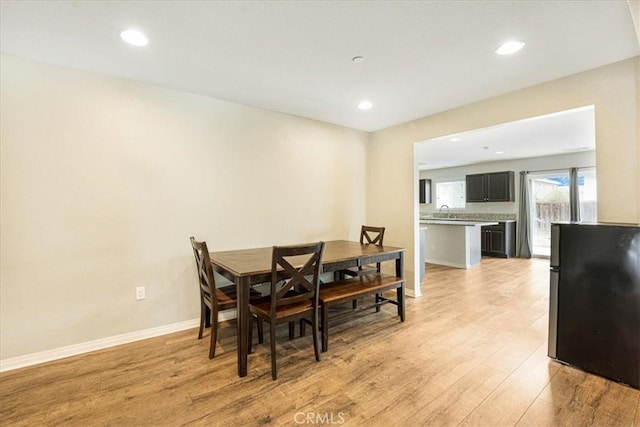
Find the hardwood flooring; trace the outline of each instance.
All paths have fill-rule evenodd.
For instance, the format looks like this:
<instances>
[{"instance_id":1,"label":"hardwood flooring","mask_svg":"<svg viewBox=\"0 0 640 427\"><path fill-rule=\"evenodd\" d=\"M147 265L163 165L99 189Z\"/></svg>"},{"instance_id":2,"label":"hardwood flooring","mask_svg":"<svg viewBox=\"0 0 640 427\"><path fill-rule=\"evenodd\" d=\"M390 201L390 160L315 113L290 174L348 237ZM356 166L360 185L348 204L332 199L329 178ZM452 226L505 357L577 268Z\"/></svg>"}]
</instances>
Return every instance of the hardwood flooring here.
<instances>
[{"instance_id":1,"label":"hardwood flooring","mask_svg":"<svg viewBox=\"0 0 640 427\"><path fill-rule=\"evenodd\" d=\"M331 424L354 426L472 425L481 426L640 426L640 391L604 379L552 361L546 355L548 296L548 261L484 258L480 266L467 270L429 265L421 299L407 298L407 321L400 324L393 306L384 306L381 313L367 313L332 323L329 349L320 363L315 362L310 335L288 342L286 325L278 331L278 381L271 381L267 333L264 345L254 344L254 354L249 356L249 374L244 379L236 376L235 323L223 322L215 360L208 360L208 339L197 340L197 329L181 332L0 374L0 426L64 425L69 426L175 426L184 425L209 426Z\"/></svg>"}]
</instances>

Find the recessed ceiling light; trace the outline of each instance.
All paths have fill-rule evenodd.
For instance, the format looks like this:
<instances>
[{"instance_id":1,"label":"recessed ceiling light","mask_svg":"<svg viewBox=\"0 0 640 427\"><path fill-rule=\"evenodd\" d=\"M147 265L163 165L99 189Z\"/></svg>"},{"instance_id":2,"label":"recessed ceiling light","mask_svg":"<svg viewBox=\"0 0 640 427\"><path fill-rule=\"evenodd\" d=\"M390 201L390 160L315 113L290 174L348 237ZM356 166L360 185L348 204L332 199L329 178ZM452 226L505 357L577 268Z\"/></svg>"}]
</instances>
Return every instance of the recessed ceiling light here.
<instances>
[{"instance_id":1,"label":"recessed ceiling light","mask_svg":"<svg viewBox=\"0 0 640 427\"><path fill-rule=\"evenodd\" d=\"M496 151L495 153L496 155L500 155L504 154L504 151Z\"/></svg>"},{"instance_id":2,"label":"recessed ceiling light","mask_svg":"<svg viewBox=\"0 0 640 427\"><path fill-rule=\"evenodd\" d=\"M148 39L145 34L137 30L129 29L121 32L120 37L126 42L132 45L140 47L145 46L149 43Z\"/></svg>"},{"instance_id":3,"label":"recessed ceiling light","mask_svg":"<svg viewBox=\"0 0 640 427\"><path fill-rule=\"evenodd\" d=\"M356 56L352 58L352 62L357 63L361 63L365 61L365 58L361 56Z\"/></svg>"},{"instance_id":4,"label":"recessed ceiling light","mask_svg":"<svg viewBox=\"0 0 640 427\"><path fill-rule=\"evenodd\" d=\"M368 110L372 108L372 103L366 100L364 100L360 102L358 106L358 109L363 110Z\"/></svg>"},{"instance_id":5,"label":"recessed ceiling light","mask_svg":"<svg viewBox=\"0 0 640 427\"><path fill-rule=\"evenodd\" d=\"M500 46L495 52L499 55L509 55L515 53L519 51L524 47L525 43L521 41L507 41Z\"/></svg>"},{"instance_id":6,"label":"recessed ceiling light","mask_svg":"<svg viewBox=\"0 0 640 427\"><path fill-rule=\"evenodd\" d=\"M460 138L456 137L452 138L449 140L452 142L456 142L461 140Z\"/></svg>"}]
</instances>

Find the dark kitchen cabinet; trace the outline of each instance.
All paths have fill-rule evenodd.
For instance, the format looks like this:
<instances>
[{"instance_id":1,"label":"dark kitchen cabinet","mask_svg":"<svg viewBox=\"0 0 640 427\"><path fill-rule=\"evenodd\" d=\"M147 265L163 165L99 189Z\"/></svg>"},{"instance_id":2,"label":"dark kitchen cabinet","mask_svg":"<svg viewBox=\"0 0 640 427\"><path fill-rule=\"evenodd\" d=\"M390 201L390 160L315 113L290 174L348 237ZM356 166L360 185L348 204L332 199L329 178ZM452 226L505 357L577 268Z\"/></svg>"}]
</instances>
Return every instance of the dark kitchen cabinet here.
<instances>
[{"instance_id":1,"label":"dark kitchen cabinet","mask_svg":"<svg viewBox=\"0 0 640 427\"><path fill-rule=\"evenodd\" d=\"M486 198L486 174L477 174L473 175L466 175L466 202L484 202Z\"/></svg>"},{"instance_id":2,"label":"dark kitchen cabinet","mask_svg":"<svg viewBox=\"0 0 640 427\"><path fill-rule=\"evenodd\" d=\"M481 250L483 255L507 258L515 256L515 222L511 221L512 222L501 222L497 225L485 226L481 227Z\"/></svg>"},{"instance_id":3,"label":"dark kitchen cabinet","mask_svg":"<svg viewBox=\"0 0 640 427\"><path fill-rule=\"evenodd\" d=\"M487 192L488 201L515 201L515 194L514 171L508 171L506 172L500 172L487 174L487 182L488 194Z\"/></svg>"},{"instance_id":4,"label":"dark kitchen cabinet","mask_svg":"<svg viewBox=\"0 0 640 427\"><path fill-rule=\"evenodd\" d=\"M466 202L506 202L515 200L515 180L513 171L506 171L504 172L499 172L480 174L466 175Z\"/></svg>"},{"instance_id":5,"label":"dark kitchen cabinet","mask_svg":"<svg viewBox=\"0 0 640 427\"><path fill-rule=\"evenodd\" d=\"M419 200L421 204L428 204L432 203L431 188L431 179L419 179Z\"/></svg>"}]
</instances>

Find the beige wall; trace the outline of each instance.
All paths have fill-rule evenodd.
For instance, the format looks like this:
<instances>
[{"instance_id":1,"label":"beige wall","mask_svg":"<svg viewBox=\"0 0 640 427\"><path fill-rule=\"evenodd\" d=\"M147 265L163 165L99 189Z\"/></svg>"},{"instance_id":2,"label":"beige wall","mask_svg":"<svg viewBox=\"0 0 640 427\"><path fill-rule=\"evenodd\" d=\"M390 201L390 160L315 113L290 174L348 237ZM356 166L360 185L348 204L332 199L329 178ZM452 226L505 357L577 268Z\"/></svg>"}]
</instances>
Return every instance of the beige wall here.
<instances>
[{"instance_id":1,"label":"beige wall","mask_svg":"<svg viewBox=\"0 0 640 427\"><path fill-rule=\"evenodd\" d=\"M386 243L408 248L406 267L410 294L413 283L418 172L414 160L414 143L425 139L587 105L595 104L599 207L600 220L640 223L638 113L640 57L452 110L368 135L366 133L163 88L33 62L2 55L0 77L0 360L192 319L198 316L196 280L188 239L191 234L209 241L212 250L340 238L356 238L361 223L387 226ZM148 288L145 301L134 300L135 286ZM296 195L285 199L278 196L276 189L284 189Z\"/></svg>"},{"instance_id":2,"label":"beige wall","mask_svg":"<svg viewBox=\"0 0 640 427\"><path fill-rule=\"evenodd\" d=\"M465 106L374 133L369 144L369 179L367 209L367 222L374 224L385 224L388 228L384 242L405 246L408 250L406 268L410 279L417 266L412 261L418 245L414 238L417 224L418 208L416 204L418 175L414 159L414 143L431 138L589 105L595 105L596 138L596 159L598 179L598 216L600 221L632 223L640 223L640 173L638 169L640 159L638 122L639 116L640 56L631 59Z\"/></svg>"},{"instance_id":3,"label":"beige wall","mask_svg":"<svg viewBox=\"0 0 640 427\"><path fill-rule=\"evenodd\" d=\"M365 195L355 189L366 188L366 133L163 88L19 59L4 54L1 58L0 135L1 148L0 205L0 359L4 359L192 319L200 316L195 271L188 237L192 235L208 240L211 250L293 243L323 239L356 238L365 217ZM135 286L146 286L146 300L135 301Z\"/></svg>"}]
</instances>

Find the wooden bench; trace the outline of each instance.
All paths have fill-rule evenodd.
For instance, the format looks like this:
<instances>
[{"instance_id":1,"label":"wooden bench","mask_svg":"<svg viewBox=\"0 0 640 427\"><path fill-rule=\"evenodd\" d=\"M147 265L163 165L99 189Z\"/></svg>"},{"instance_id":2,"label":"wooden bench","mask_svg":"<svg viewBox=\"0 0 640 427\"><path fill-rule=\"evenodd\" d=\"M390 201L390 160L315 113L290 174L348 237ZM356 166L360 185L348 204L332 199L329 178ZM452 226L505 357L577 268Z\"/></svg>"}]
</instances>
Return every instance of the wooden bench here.
<instances>
[{"instance_id":1,"label":"wooden bench","mask_svg":"<svg viewBox=\"0 0 640 427\"><path fill-rule=\"evenodd\" d=\"M405 319L405 306L404 279L396 276L378 273L339 280L328 284L323 284L320 288L321 317L322 347L323 352L327 351L328 347L328 329L329 307L333 305L351 301L360 297L371 295L375 295L375 303L371 305L350 309L332 316L334 318L338 318L347 315L351 315L360 311L374 308L378 309L382 305L388 303L395 304L398 308L398 314L403 323ZM397 289L397 300L389 299L383 296L382 292L392 290Z\"/></svg>"}]
</instances>

